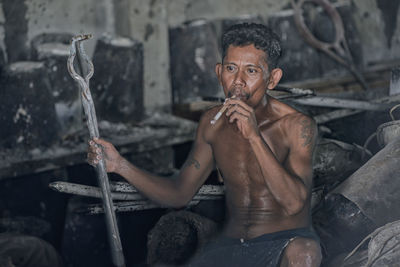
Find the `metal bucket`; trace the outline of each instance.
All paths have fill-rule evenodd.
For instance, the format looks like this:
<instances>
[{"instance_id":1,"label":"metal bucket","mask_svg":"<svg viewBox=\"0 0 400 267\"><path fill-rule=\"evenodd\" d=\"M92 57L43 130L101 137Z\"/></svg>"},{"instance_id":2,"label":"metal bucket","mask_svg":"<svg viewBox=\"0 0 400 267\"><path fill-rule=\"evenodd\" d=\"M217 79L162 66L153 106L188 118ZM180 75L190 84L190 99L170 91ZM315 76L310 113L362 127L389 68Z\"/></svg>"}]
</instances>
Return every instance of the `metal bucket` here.
<instances>
[{"instance_id":1,"label":"metal bucket","mask_svg":"<svg viewBox=\"0 0 400 267\"><path fill-rule=\"evenodd\" d=\"M393 111L399 107L400 107L400 104L393 106L390 111L390 115L392 119L392 121L382 124L378 127L376 132L378 144L383 148L384 147L389 143L396 138L400 136L400 120L395 120L394 116L392 115Z\"/></svg>"},{"instance_id":2,"label":"metal bucket","mask_svg":"<svg viewBox=\"0 0 400 267\"><path fill-rule=\"evenodd\" d=\"M368 151L367 148L371 140L372 140L376 137L378 143L381 148L383 148L389 143L395 139L400 136L400 120L396 120L394 116L393 115L393 111L399 107L400 107L400 103L391 108L389 113L392 119L392 121L381 124L373 134L368 137L363 147L365 151Z\"/></svg>"},{"instance_id":3,"label":"metal bucket","mask_svg":"<svg viewBox=\"0 0 400 267\"><path fill-rule=\"evenodd\" d=\"M377 128L377 138L378 144L382 147L384 147L393 140L397 137L400 136L400 120L395 120L397 121L393 121L385 123L381 125Z\"/></svg>"}]
</instances>

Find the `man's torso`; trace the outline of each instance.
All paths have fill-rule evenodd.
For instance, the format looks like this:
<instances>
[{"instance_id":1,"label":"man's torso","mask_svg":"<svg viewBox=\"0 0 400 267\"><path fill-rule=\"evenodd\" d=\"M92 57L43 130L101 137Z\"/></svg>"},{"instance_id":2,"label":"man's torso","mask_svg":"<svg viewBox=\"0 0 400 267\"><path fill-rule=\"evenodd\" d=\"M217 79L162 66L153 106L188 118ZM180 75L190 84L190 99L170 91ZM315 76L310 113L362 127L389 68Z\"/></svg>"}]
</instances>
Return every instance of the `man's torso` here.
<instances>
[{"instance_id":1,"label":"man's torso","mask_svg":"<svg viewBox=\"0 0 400 267\"><path fill-rule=\"evenodd\" d=\"M241 134L234 123L229 123L225 115L221 121L211 132L209 142L212 148L214 158L217 166L223 178L226 192L226 217L225 234L232 237L250 239L267 233L308 226L308 207L298 214L290 217L285 214L280 206L276 201L267 186L261 171L259 163L248 141ZM286 118L299 113L274 99L281 110L275 114L267 115L258 122L259 128L264 141L270 148L277 160L284 166L290 150L289 142L285 139L287 128Z\"/></svg>"}]
</instances>

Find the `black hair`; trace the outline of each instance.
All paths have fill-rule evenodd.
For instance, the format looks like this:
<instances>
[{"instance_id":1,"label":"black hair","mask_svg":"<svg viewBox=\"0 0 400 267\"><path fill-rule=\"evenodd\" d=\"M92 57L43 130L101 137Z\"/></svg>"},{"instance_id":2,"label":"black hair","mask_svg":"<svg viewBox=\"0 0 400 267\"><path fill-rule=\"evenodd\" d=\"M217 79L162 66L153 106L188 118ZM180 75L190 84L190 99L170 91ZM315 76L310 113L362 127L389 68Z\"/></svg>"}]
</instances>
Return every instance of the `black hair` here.
<instances>
[{"instance_id":1,"label":"black hair","mask_svg":"<svg viewBox=\"0 0 400 267\"><path fill-rule=\"evenodd\" d=\"M266 26L261 24L251 23L244 23L240 24L236 24L230 27L223 33L222 38L222 60L225 58L227 50L230 45L237 46L244 46L252 44L258 49L263 50L267 56L266 61L270 69L276 68L278 60L281 55L281 51L280 38L270 28Z\"/></svg>"}]
</instances>

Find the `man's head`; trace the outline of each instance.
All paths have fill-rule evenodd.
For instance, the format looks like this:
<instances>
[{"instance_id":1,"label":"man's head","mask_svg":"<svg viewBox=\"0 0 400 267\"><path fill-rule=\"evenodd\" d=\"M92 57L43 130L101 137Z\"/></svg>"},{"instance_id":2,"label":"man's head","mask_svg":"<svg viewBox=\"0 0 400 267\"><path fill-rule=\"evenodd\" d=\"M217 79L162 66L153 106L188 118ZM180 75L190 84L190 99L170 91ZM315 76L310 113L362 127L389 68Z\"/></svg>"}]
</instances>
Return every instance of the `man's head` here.
<instances>
[{"instance_id":1,"label":"man's head","mask_svg":"<svg viewBox=\"0 0 400 267\"><path fill-rule=\"evenodd\" d=\"M264 25L260 24L250 23L243 23L234 25L227 29L222 36L222 61L225 58L227 50L230 45L235 46L244 46L253 44L256 48L264 51L266 56L266 60L270 70L277 67L278 60L281 55L281 49L280 40L278 36L268 27Z\"/></svg>"},{"instance_id":2,"label":"man's head","mask_svg":"<svg viewBox=\"0 0 400 267\"><path fill-rule=\"evenodd\" d=\"M236 98L246 102L251 106L256 107L264 98L267 89L273 89L278 83L282 75L282 70L276 67L277 61L281 53L279 38L270 29L263 25L257 24L249 24L248 23L231 26L224 34L222 39L223 57L223 62L217 64L215 70L219 80L227 97L235 96Z\"/></svg>"}]
</instances>

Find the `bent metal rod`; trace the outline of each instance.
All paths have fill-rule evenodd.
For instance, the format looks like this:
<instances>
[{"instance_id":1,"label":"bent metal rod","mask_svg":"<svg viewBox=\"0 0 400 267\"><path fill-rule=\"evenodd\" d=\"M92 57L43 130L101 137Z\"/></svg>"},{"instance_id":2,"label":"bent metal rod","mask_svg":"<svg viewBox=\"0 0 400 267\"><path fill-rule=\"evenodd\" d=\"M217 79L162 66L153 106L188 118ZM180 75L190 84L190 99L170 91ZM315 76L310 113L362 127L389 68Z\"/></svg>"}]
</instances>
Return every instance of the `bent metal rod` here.
<instances>
[{"instance_id":1,"label":"bent metal rod","mask_svg":"<svg viewBox=\"0 0 400 267\"><path fill-rule=\"evenodd\" d=\"M78 35L73 37L71 42L70 53L67 64L68 70L73 79L79 84L82 96L82 102L91 140L99 137L98 127L93 100L89 88L89 80L92 76L94 72L93 64L83 49L83 45L82 41L92 38L91 33L86 35ZM101 188L103 201L103 206L106 217L106 223L111 250L113 264L118 267L124 267L125 265L121 242L113 204L111 196L109 181L106 170L104 161L102 158L96 166L96 170L99 184ZM78 56L80 56L88 66L88 72L84 78L77 73L74 68L74 60L77 54L78 51Z\"/></svg>"}]
</instances>

